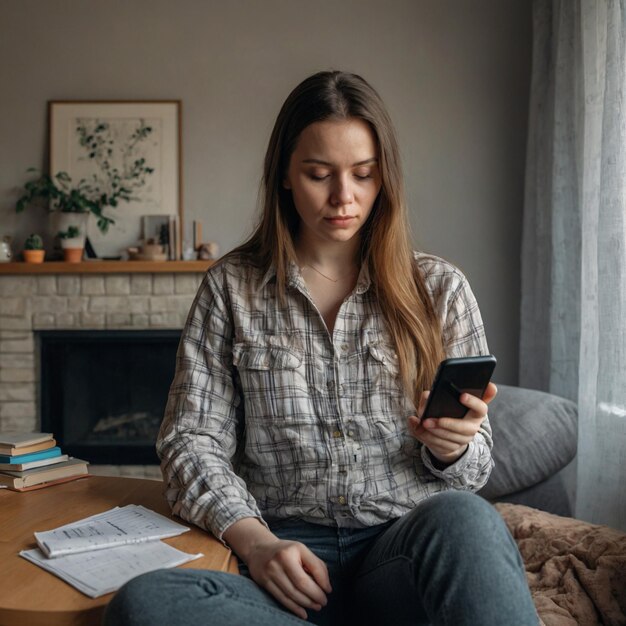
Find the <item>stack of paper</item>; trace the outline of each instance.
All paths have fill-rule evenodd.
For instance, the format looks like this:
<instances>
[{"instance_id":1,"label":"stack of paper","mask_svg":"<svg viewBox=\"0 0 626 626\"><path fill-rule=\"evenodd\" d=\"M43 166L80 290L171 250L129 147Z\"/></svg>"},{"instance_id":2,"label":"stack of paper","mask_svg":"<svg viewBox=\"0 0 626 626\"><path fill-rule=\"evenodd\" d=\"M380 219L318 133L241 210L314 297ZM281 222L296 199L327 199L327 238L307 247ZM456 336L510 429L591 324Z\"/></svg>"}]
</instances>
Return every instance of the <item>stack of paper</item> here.
<instances>
[{"instance_id":1,"label":"stack of paper","mask_svg":"<svg viewBox=\"0 0 626 626\"><path fill-rule=\"evenodd\" d=\"M189 554L178 550L159 540L187 532L188 528L139 505L130 505L123 507L118 507L97 515L48 531L34 533L39 548L20 552L21 556L64 580L90 597L97 597L116 590L129 580L141 574L158 569L175 567L203 556L202 554Z\"/></svg>"}]
</instances>

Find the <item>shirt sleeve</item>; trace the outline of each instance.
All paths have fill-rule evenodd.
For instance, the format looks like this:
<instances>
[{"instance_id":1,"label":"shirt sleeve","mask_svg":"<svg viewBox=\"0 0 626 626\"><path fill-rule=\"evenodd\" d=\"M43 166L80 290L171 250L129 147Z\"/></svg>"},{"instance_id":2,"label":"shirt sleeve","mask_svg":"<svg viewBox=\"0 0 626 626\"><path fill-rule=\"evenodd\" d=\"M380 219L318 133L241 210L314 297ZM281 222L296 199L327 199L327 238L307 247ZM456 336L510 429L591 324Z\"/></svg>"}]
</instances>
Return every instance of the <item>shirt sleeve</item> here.
<instances>
[{"instance_id":1,"label":"shirt sleeve","mask_svg":"<svg viewBox=\"0 0 626 626\"><path fill-rule=\"evenodd\" d=\"M244 426L243 404L232 362L233 331L226 291L216 278L219 272L210 270L205 277L196 296L183 331L177 354L175 375L170 390L164 418L157 441L157 452L161 460L161 468L166 485L165 495L174 514L211 532L220 540L227 528L235 522L246 517L255 517L265 524L255 501L249 492L244 481L235 473L233 465L237 452L238 435L242 435Z\"/></svg>"},{"instance_id":2,"label":"shirt sleeve","mask_svg":"<svg viewBox=\"0 0 626 626\"><path fill-rule=\"evenodd\" d=\"M465 277L457 270L456 274L460 281L450 293L443 311L443 339L446 358L485 355L489 353L482 319L476 299ZM435 467L434 460L426 446L422 446L421 455L424 463L431 473L445 481L448 486L455 489L477 491L486 484L494 465L491 453L493 445L491 425L487 416L464 454L452 464L441 470Z\"/></svg>"}]
</instances>

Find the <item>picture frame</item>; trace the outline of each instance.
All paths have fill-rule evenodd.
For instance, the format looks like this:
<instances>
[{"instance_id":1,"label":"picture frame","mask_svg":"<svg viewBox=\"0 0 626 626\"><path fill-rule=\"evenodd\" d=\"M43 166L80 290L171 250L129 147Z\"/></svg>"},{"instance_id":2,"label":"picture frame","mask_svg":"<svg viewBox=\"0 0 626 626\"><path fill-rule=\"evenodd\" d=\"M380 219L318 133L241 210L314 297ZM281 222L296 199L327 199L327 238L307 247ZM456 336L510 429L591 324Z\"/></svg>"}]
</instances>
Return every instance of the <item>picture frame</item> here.
<instances>
[{"instance_id":1,"label":"picture frame","mask_svg":"<svg viewBox=\"0 0 626 626\"><path fill-rule=\"evenodd\" d=\"M178 240L178 226L176 216L159 214L160 215L146 215L142 216L142 230L141 238L143 245L158 244L166 246L164 251L168 256L169 260L179 259L180 257L177 240Z\"/></svg>"},{"instance_id":2,"label":"picture frame","mask_svg":"<svg viewBox=\"0 0 626 626\"><path fill-rule=\"evenodd\" d=\"M145 242L153 240L157 243L160 243L163 236L163 229L166 229L166 243L169 243L169 226L170 216L158 214L159 215L146 215L142 216L142 232L141 239Z\"/></svg>"},{"instance_id":3,"label":"picture frame","mask_svg":"<svg viewBox=\"0 0 626 626\"><path fill-rule=\"evenodd\" d=\"M128 247L136 246L142 235L142 215L176 215L178 223L177 239L183 231L182 174L182 104L180 100L83 100L67 101L55 100L48 103L50 138L50 174L54 177L59 171L68 172L74 186L82 179L94 182L96 187L104 189L110 184L112 171L129 172L139 158L153 171L133 180L132 201L120 200L116 207L106 206L103 212L115 221L104 234L98 230L96 220L90 218L87 234L99 258L115 258L123 255ZM178 240L176 250L182 248Z\"/></svg>"}]
</instances>

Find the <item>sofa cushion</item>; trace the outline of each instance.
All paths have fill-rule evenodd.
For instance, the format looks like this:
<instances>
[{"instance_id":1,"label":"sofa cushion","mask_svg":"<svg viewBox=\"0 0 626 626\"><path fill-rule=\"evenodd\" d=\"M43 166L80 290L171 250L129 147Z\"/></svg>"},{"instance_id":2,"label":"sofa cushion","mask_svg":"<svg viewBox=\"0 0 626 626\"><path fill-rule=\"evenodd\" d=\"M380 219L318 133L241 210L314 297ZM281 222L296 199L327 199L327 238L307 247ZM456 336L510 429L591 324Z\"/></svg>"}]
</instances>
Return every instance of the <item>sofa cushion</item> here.
<instances>
[{"instance_id":1,"label":"sofa cushion","mask_svg":"<svg viewBox=\"0 0 626 626\"><path fill-rule=\"evenodd\" d=\"M572 401L544 392L498 384L498 393L489 406L489 418L493 433L494 446L492 453L495 465L487 485L480 491L481 495L490 500L530 487L548 478L565 466L575 457L577 446L577 405Z\"/></svg>"}]
</instances>

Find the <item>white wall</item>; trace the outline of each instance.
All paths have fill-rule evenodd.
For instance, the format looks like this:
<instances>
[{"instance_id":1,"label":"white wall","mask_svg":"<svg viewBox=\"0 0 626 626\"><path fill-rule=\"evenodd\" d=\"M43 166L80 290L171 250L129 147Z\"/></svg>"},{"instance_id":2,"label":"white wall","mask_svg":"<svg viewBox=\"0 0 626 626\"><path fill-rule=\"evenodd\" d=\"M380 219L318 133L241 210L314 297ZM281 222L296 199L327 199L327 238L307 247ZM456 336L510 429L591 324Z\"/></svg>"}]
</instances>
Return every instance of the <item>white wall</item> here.
<instances>
[{"instance_id":1,"label":"white wall","mask_svg":"<svg viewBox=\"0 0 626 626\"><path fill-rule=\"evenodd\" d=\"M46 216L35 212L16 216L13 207L28 166L47 167L47 100L86 99L183 99L184 212L187 220L202 219L206 236L228 250L252 229L263 154L278 109L291 88L315 70L336 68L359 72L377 88L386 101L399 131L416 244L456 262L467 274L481 304L491 349L499 358L497 381L516 383L519 333L520 235L531 44L531 0L315 0L108 0L0 0L0 234L14 234L18 249L29 231L45 229Z\"/></svg>"}]
</instances>

